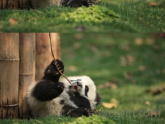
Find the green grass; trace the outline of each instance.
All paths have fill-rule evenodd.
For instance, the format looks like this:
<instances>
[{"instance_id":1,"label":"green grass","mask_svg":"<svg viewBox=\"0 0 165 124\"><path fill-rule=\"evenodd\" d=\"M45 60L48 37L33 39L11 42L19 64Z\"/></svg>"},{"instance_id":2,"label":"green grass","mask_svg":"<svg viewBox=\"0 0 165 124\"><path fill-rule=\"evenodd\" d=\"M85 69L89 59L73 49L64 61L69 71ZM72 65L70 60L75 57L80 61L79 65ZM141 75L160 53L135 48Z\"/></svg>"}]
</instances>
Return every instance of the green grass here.
<instances>
[{"instance_id":1,"label":"green grass","mask_svg":"<svg viewBox=\"0 0 165 124\"><path fill-rule=\"evenodd\" d=\"M165 32L165 25L164 21L165 15L165 0L134 0L136 1L128 0L103 0L99 3L89 8L84 7L82 8L57 7L48 7L44 9L29 10L6 10L0 11L0 31L3 32L51 32L55 31L56 32L77 32L81 31L86 32L124 32L122 31L129 32ZM148 4L153 1L157 2L161 1L161 4L155 7L149 7ZM9 20L12 18L14 19L19 23L15 25L11 25ZM117 14L117 17L113 16Z\"/></svg>"},{"instance_id":2,"label":"green grass","mask_svg":"<svg viewBox=\"0 0 165 124\"><path fill-rule=\"evenodd\" d=\"M58 117L54 116L36 120L47 124L52 123L94 123L103 123L136 124L164 124L165 120L164 118L165 114L165 91L161 94L153 96L151 93L146 93L146 89L153 89L157 88L162 89L165 85L165 53L164 51L165 47L165 43L163 38L158 37L154 34L119 34L121 33L113 34L88 34L61 34L61 52L65 67L65 75L69 76L76 75L89 75L95 82L97 86L97 91L98 91L102 99L101 104L97 107L97 111L98 110L103 107L103 110L99 113L89 118L84 117L78 118L62 117ZM119 103L118 102L117 108L111 109L107 109L102 106L102 102L106 102L109 103L112 98L116 99ZM104 84L109 81L112 81L116 83L118 87L115 89L103 88L105 89L99 89L98 87L100 84ZM23 123L28 124L37 122L33 120L28 121L22 120L0 120L0 123L15 123L13 124ZM160 116L155 117L147 116L149 114L147 113L152 111L161 111ZM131 112L131 115L125 113L134 110L134 117ZM128 56L132 59L123 60L122 58ZM145 104L147 100L150 102L150 105ZM140 69L141 66L145 67L145 69ZM133 75L128 77L128 74ZM145 117L144 114L144 110L145 112ZM108 113L111 112L111 115Z\"/></svg>"}]
</instances>

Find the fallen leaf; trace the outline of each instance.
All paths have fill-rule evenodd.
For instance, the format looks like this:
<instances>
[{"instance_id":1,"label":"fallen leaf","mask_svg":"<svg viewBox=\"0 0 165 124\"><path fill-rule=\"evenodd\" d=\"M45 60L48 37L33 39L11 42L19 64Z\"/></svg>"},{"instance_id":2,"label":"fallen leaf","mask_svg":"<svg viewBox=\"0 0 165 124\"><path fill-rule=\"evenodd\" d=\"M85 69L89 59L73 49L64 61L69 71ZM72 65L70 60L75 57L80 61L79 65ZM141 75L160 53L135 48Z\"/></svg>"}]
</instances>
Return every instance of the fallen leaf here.
<instances>
[{"instance_id":1,"label":"fallen leaf","mask_svg":"<svg viewBox=\"0 0 165 124\"><path fill-rule=\"evenodd\" d=\"M37 18L34 18L34 17L29 20L37 20Z\"/></svg>"},{"instance_id":2,"label":"fallen leaf","mask_svg":"<svg viewBox=\"0 0 165 124\"><path fill-rule=\"evenodd\" d=\"M127 61L129 65L132 65L133 64L135 60L134 56L131 55L127 55Z\"/></svg>"},{"instance_id":3,"label":"fallen leaf","mask_svg":"<svg viewBox=\"0 0 165 124\"><path fill-rule=\"evenodd\" d=\"M11 25L15 25L19 23L18 22L16 19L12 18L10 18L9 21Z\"/></svg>"},{"instance_id":4,"label":"fallen leaf","mask_svg":"<svg viewBox=\"0 0 165 124\"><path fill-rule=\"evenodd\" d=\"M77 67L72 65L68 67L68 70L74 72L78 71L77 70Z\"/></svg>"},{"instance_id":5,"label":"fallen leaf","mask_svg":"<svg viewBox=\"0 0 165 124\"><path fill-rule=\"evenodd\" d=\"M143 44L143 39L141 38L136 38L134 41L135 45L138 45L139 46Z\"/></svg>"},{"instance_id":6,"label":"fallen leaf","mask_svg":"<svg viewBox=\"0 0 165 124\"><path fill-rule=\"evenodd\" d=\"M99 85L98 88L100 89L104 89L105 87L105 85Z\"/></svg>"},{"instance_id":7,"label":"fallen leaf","mask_svg":"<svg viewBox=\"0 0 165 124\"><path fill-rule=\"evenodd\" d=\"M104 84L98 86L99 89L109 88L112 89L116 89L117 88L117 84L113 82L108 82Z\"/></svg>"},{"instance_id":8,"label":"fallen leaf","mask_svg":"<svg viewBox=\"0 0 165 124\"><path fill-rule=\"evenodd\" d=\"M75 34L74 37L76 40L79 40L83 38L83 34L77 33L79 34Z\"/></svg>"},{"instance_id":9,"label":"fallen leaf","mask_svg":"<svg viewBox=\"0 0 165 124\"><path fill-rule=\"evenodd\" d=\"M131 80L133 76L134 75L130 72L126 72L125 74L124 72L124 76L126 80Z\"/></svg>"},{"instance_id":10,"label":"fallen leaf","mask_svg":"<svg viewBox=\"0 0 165 124\"><path fill-rule=\"evenodd\" d=\"M153 2L151 2L147 5L150 7L155 7L159 6L162 2L161 1L157 2L151 1Z\"/></svg>"},{"instance_id":11,"label":"fallen leaf","mask_svg":"<svg viewBox=\"0 0 165 124\"><path fill-rule=\"evenodd\" d=\"M146 70L146 67L144 65L140 65L139 68L140 71L142 71Z\"/></svg>"},{"instance_id":12,"label":"fallen leaf","mask_svg":"<svg viewBox=\"0 0 165 124\"><path fill-rule=\"evenodd\" d=\"M128 51L130 50L130 46L128 44L124 43L125 44L121 44L120 47L122 49Z\"/></svg>"},{"instance_id":13,"label":"fallen leaf","mask_svg":"<svg viewBox=\"0 0 165 124\"><path fill-rule=\"evenodd\" d=\"M116 84L112 82L108 82L104 85L108 88L115 89L117 88L117 84Z\"/></svg>"},{"instance_id":14,"label":"fallen leaf","mask_svg":"<svg viewBox=\"0 0 165 124\"><path fill-rule=\"evenodd\" d=\"M81 45L79 42L75 42L73 46L74 49L78 49L82 46Z\"/></svg>"},{"instance_id":15,"label":"fallen leaf","mask_svg":"<svg viewBox=\"0 0 165 124\"><path fill-rule=\"evenodd\" d=\"M146 40L146 44L149 45L155 44L154 43L154 39L148 38Z\"/></svg>"},{"instance_id":16,"label":"fallen leaf","mask_svg":"<svg viewBox=\"0 0 165 124\"><path fill-rule=\"evenodd\" d=\"M119 102L114 98L113 97L110 101L111 103L115 103L118 104Z\"/></svg>"},{"instance_id":17,"label":"fallen leaf","mask_svg":"<svg viewBox=\"0 0 165 124\"><path fill-rule=\"evenodd\" d=\"M158 112L154 111L156 112L151 112L147 115L151 117L155 117L159 116L160 117L161 112L160 111Z\"/></svg>"},{"instance_id":18,"label":"fallen leaf","mask_svg":"<svg viewBox=\"0 0 165 124\"><path fill-rule=\"evenodd\" d=\"M102 53L104 54L102 55L107 57L111 55L109 51L105 51Z\"/></svg>"},{"instance_id":19,"label":"fallen leaf","mask_svg":"<svg viewBox=\"0 0 165 124\"><path fill-rule=\"evenodd\" d=\"M139 20L142 21L144 19L140 17L139 16Z\"/></svg>"},{"instance_id":20,"label":"fallen leaf","mask_svg":"<svg viewBox=\"0 0 165 124\"><path fill-rule=\"evenodd\" d=\"M117 108L117 104L115 103L106 103L104 102L102 103L103 107L104 107L108 109Z\"/></svg>"},{"instance_id":21,"label":"fallen leaf","mask_svg":"<svg viewBox=\"0 0 165 124\"><path fill-rule=\"evenodd\" d=\"M146 101L145 103L146 105L150 105L150 101Z\"/></svg>"},{"instance_id":22,"label":"fallen leaf","mask_svg":"<svg viewBox=\"0 0 165 124\"><path fill-rule=\"evenodd\" d=\"M162 71L163 74L165 74L165 67Z\"/></svg>"},{"instance_id":23,"label":"fallen leaf","mask_svg":"<svg viewBox=\"0 0 165 124\"><path fill-rule=\"evenodd\" d=\"M127 55L125 56L121 56L120 59L120 64L121 66L132 65L134 63L135 59L135 57L131 55Z\"/></svg>"},{"instance_id":24,"label":"fallen leaf","mask_svg":"<svg viewBox=\"0 0 165 124\"><path fill-rule=\"evenodd\" d=\"M151 93L153 95L159 95L160 94L165 90L161 89L163 90L156 88L154 89L147 89L146 91L147 93Z\"/></svg>"},{"instance_id":25,"label":"fallen leaf","mask_svg":"<svg viewBox=\"0 0 165 124\"><path fill-rule=\"evenodd\" d=\"M93 46L90 47L91 51L95 53L98 52L98 48L97 47L93 45Z\"/></svg>"},{"instance_id":26,"label":"fallen leaf","mask_svg":"<svg viewBox=\"0 0 165 124\"><path fill-rule=\"evenodd\" d=\"M158 95L162 93L163 91L159 89L155 89L151 91L152 93L152 95Z\"/></svg>"}]
</instances>

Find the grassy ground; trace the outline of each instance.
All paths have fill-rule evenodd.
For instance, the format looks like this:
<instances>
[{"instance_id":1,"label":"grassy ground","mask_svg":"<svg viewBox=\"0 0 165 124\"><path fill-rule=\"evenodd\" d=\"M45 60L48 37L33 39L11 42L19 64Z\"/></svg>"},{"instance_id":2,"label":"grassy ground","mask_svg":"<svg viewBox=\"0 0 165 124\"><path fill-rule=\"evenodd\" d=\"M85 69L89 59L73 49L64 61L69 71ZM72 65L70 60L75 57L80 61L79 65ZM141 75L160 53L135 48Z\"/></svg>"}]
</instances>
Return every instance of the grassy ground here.
<instances>
[{"instance_id":1,"label":"grassy ground","mask_svg":"<svg viewBox=\"0 0 165 124\"><path fill-rule=\"evenodd\" d=\"M59 32L77 32L81 31L86 32L124 32L122 31L129 32L165 32L165 25L164 21L165 15L165 0L103 0L95 6L88 8L84 8L86 7L81 8L55 7L49 7L44 9L28 10L30 11L25 10L21 11L22 10L6 10L0 11L0 31L5 32L50 32L54 31Z\"/></svg>"},{"instance_id":2,"label":"grassy ground","mask_svg":"<svg viewBox=\"0 0 165 124\"><path fill-rule=\"evenodd\" d=\"M103 107L103 108L98 114L88 118L81 118L57 117L56 116L40 119L27 121L23 120L13 120L15 121L7 120L0 120L0 123L13 123L17 124L28 123L38 123L42 122L47 124L52 123L76 123L74 124L83 123L103 123L136 124L164 124L165 120L164 118L165 114L165 92L161 93L157 95L152 95L152 92L145 92L149 89L153 90L162 89L165 85L165 51L164 53L165 46L164 39L163 39L152 34L116 34L61 34L61 44L62 60L64 61L65 69L65 73L67 76L72 75L89 75L95 82L97 86L97 90L102 98L102 103L97 107L97 111L98 110ZM102 104L104 102L109 103L111 99L116 99L118 103L116 108L110 109L105 108ZM104 84L109 81L117 85L117 87L113 89L105 87L101 90L99 85ZM152 111L157 111L156 118L155 115L151 114ZM159 115L159 110L160 112L160 118Z\"/></svg>"}]
</instances>

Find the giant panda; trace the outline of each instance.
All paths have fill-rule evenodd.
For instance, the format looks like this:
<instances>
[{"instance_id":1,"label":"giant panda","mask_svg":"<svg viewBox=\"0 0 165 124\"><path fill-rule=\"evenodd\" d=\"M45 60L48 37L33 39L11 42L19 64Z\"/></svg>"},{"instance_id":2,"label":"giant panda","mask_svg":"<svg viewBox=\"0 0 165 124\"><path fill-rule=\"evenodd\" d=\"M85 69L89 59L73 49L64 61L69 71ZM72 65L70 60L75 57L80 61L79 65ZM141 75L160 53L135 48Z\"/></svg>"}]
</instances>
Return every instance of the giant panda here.
<instances>
[{"instance_id":1,"label":"giant panda","mask_svg":"<svg viewBox=\"0 0 165 124\"><path fill-rule=\"evenodd\" d=\"M58 71L54 63L56 62L58 66L58 67L63 74L64 70L64 66L62 62L63 61L58 60L54 61L54 59L49 66L45 69L44 75L42 79L30 85L27 92L27 99L28 105L30 109L31 117L44 117L54 115L59 116L61 115L75 117L85 116L89 116L93 114L93 111L98 104L99 104L101 99L99 95L96 91L96 87L94 83L90 77L86 76L78 76L68 77L74 86L73 88L66 79L62 79L59 83L59 79L61 75Z\"/></svg>"},{"instance_id":2,"label":"giant panda","mask_svg":"<svg viewBox=\"0 0 165 124\"><path fill-rule=\"evenodd\" d=\"M31 5L35 8L41 8L49 6L65 6L76 7L87 6L87 7L92 5L93 4L93 0L31 0Z\"/></svg>"}]
</instances>

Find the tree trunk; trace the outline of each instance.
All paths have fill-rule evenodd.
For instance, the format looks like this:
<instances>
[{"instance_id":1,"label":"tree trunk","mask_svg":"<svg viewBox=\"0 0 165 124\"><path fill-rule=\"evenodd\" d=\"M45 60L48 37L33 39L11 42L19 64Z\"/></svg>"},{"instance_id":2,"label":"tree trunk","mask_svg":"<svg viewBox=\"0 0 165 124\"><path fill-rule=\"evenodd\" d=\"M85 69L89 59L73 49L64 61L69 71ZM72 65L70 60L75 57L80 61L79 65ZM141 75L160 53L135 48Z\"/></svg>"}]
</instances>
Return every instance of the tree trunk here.
<instances>
[{"instance_id":1,"label":"tree trunk","mask_svg":"<svg viewBox=\"0 0 165 124\"><path fill-rule=\"evenodd\" d=\"M0 118L4 119L5 118L17 118L18 116L18 88L19 70L19 34L17 33L0 33Z\"/></svg>"},{"instance_id":2,"label":"tree trunk","mask_svg":"<svg viewBox=\"0 0 165 124\"><path fill-rule=\"evenodd\" d=\"M42 78L44 73L45 68L50 64L53 59L52 56L50 46L50 42L49 33L37 33L36 36L36 43L37 41L36 46L36 80L38 80ZM51 33L51 39L52 43L53 51L54 54L56 59L60 59L60 47L59 34L57 33Z\"/></svg>"},{"instance_id":3,"label":"tree trunk","mask_svg":"<svg viewBox=\"0 0 165 124\"><path fill-rule=\"evenodd\" d=\"M35 34L31 33L21 33L20 36L20 50L19 48L20 61L19 78L19 114L20 118L27 118L29 113L27 104L26 95L27 90L29 86L33 81L33 47L34 49L33 45L35 41Z\"/></svg>"},{"instance_id":4,"label":"tree trunk","mask_svg":"<svg viewBox=\"0 0 165 124\"><path fill-rule=\"evenodd\" d=\"M22 9L26 8L26 9L30 7L30 0L0 0L0 9L15 9L22 8Z\"/></svg>"},{"instance_id":5,"label":"tree trunk","mask_svg":"<svg viewBox=\"0 0 165 124\"><path fill-rule=\"evenodd\" d=\"M56 59L61 59L60 50L60 37L58 33L51 33L52 47L54 54Z\"/></svg>"},{"instance_id":6,"label":"tree trunk","mask_svg":"<svg viewBox=\"0 0 165 124\"><path fill-rule=\"evenodd\" d=\"M19 0L19 8L24 9L26 9L30 7L30 0Z\"/></svg>"},{"instance_id":7,"label":"tree trunk","mask_svg":"<svg viewBox=\"0 0 165 124\"><path fill-rule=\"evenodd\" d=\"M35 75L36 63L36 33L35 35L35 39L33 43L33 82L35 81L35 77L36 73Z\"/></svg>"}]
</instances>

